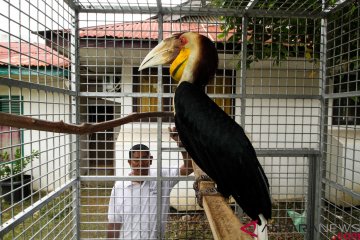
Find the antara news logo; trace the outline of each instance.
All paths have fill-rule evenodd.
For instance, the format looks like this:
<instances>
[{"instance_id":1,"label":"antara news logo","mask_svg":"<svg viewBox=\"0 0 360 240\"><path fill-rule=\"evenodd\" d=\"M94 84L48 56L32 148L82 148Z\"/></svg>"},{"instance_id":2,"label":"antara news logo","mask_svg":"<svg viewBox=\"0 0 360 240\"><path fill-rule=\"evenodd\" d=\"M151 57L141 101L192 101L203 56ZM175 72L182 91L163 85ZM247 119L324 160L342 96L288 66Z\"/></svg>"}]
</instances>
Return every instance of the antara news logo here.
<instances>
[{"instance_id":1,"label":"antara news logo","mask_svg":"<svg viewBox=\"0 0 360 240\"><path fill-rule=\"evenodd\" d=\"M336 234L331 237L331 240L360 240L360 224L320 224L317 230L321 233L329 233ZM262 233L266 229L271 232L292 232L296 231L300 232L304 234L306 233L308 228L307 224L299 224L297 228L293 225L289 226L281 224L268 224L257 231ZM257 237L257 235L254 231L257 225L257 221L252 221L247 224L241 227L242 231L248 234L252 237Z\"/></svg>"}]
</instances>

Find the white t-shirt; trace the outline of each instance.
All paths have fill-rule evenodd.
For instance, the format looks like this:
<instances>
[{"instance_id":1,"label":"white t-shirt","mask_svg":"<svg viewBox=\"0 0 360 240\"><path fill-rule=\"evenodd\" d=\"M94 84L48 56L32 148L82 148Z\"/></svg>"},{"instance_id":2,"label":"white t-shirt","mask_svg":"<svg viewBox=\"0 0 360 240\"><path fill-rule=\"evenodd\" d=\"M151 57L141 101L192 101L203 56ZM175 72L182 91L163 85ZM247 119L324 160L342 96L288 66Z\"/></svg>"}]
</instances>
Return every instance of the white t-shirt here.
<instances>
[{"instance_id":1,"label":"white t-shirt","mask_svg":"<svg viewBox=\"0 0 360 240\"><path fill-rule=\"evenodd\" d=\"M157 181L145 181L141 184L128 181L117 181L112 190L108 210L108 217L109 223L122 223L122 226L120 234L120 239L157 239ZM178 180L172 181L162 181L162 231L164 231L168 214L171 189L177 184ZM162 170L162 176L167 177L174 177L179 176L179 168L168 170ZM149 176L156 176L157 174L156 170L151 169Z\"/></svg>"}]
</instances>

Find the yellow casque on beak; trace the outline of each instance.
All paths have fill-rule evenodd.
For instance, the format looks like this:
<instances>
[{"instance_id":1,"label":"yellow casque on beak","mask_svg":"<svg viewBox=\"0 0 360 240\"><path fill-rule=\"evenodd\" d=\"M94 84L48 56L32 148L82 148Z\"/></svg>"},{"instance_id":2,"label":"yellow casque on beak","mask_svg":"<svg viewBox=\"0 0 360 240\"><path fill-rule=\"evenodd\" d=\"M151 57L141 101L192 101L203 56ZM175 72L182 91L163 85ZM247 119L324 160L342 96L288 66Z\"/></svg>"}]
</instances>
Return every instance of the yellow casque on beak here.
<instances>
[{"instance_id":1,"label":"yellow casque on beak","mask_svg":"<svg viewBox=\"0 0 360 240\"><path fill-rule=\"evenodd\" d=\"M146 68L163 64L167 64L172 63L179 53L180 52L181 42L178 38L174 37L170 37L170 38L165 39L161 42L153 49L150 51L142 62L139 68L139 72L140 71Z\"/></svg>"}]
</instances>

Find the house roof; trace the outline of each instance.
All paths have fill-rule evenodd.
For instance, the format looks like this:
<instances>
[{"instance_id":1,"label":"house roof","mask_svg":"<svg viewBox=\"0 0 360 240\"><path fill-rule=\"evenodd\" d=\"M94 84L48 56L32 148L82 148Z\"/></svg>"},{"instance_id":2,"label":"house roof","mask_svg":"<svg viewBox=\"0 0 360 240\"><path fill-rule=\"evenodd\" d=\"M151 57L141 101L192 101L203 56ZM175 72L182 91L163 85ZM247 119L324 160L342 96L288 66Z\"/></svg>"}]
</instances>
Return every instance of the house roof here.
<instances>
[{"instance_id":1,"label":"house roof","mask_svg":"<svg viewBox=\"0 0 360 240\"><path fill-rule=\"evenodd\" d=\"M29 66L33 67L38 66L43 67L52 65L58 67L68 67L70 63L69 59L43 44L38 43L18 42L0 42L0 66L8 65L21 66Z\"/></svg>"},{"instance_id":2,"label":"house roof","mask_svg":"<svg viewBox=\"0 0 360 240\"><path fill-rule=\"evenodd\" d=\"M105 37L112 37L124 39L147 39L156 40L159 38L158 34L159 26L158 21L154 20L148 20L150 21L134 22L111 24L91 27L81 28L79 30L79 38L94 37L102 38ZM189 22L164 22L162 26L163 35L162 37L163 39L171 36L175 32L186 32L190 31L194 32L198 32L209 37L212 41L221 42L229 39L233 34L229 34L225 39L217 36L224 31L220 28L220 24L211 23Z\"/></svg>"}]
</instances>

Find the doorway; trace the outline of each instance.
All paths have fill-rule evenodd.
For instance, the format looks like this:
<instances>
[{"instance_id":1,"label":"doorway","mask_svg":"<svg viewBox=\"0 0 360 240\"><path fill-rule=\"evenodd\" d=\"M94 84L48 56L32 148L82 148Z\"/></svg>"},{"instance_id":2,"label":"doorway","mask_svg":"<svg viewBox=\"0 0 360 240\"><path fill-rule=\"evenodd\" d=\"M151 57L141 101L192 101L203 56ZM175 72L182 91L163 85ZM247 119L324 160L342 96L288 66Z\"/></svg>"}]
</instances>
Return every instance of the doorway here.
<instances>
[{"instance_id":1,"label":"doorway","mask_svg":"<svg viewBox=\"0 0 360 240\"><path fill-rule=\"evenodd\" d=\"M102 132L98 132L90 134L89 139L89 167L91 175L114 175L114 129L110 128ZM100 105L94 106L88 106L88 123L97 123L107 121L114 119L114 106Z\"/></svg>"}]
</instances>

